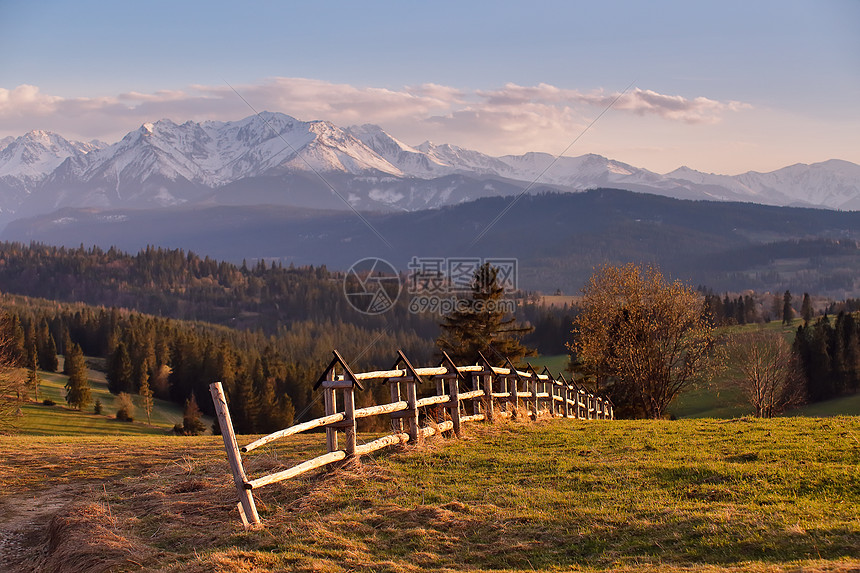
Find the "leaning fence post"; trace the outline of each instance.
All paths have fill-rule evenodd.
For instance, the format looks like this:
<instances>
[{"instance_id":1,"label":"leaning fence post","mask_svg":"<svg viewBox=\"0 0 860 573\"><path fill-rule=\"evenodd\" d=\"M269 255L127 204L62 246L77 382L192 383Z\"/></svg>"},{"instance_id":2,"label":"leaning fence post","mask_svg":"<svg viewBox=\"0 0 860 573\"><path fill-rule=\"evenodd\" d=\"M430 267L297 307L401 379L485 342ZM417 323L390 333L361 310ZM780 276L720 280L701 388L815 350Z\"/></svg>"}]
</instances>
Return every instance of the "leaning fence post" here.
<instances>
[{"instance_id":1,"label":"leaning fence post","mask_svg":"<svg viewBox=\"0 0 860 573\"><path fill-rule=\"evenodd\" d=\"M218 420L228 460L240 500L238 505L242 520L246 527L257 527L261 525L260 519L257 511L251 490L246 488L247 477L244 470L229 411L221 382L210 383L210 390Z\"/></svg>"}]
</instances>

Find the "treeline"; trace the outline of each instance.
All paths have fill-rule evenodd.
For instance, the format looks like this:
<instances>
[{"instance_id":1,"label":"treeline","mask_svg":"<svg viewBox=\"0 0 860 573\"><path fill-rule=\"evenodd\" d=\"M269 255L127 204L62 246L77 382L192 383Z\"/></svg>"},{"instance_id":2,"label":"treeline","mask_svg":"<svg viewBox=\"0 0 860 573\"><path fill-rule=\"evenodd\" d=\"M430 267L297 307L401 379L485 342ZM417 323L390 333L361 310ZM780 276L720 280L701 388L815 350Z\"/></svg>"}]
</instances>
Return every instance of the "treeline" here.
<instances>
[{"instance_id":1,"label":"treeline","mask_svg":"<svg viewBox=\"0 0 860 573\"><path fill-rule=\"evenodd\" d=\"M860 323L855 316L848 312L840 312L832 324L827 314L812 324L805 324L798 327L793 349L802 374L808 399L812 402L826 400L857 392L860 388Z\"/></svg>"},{"instance_id":2,"label":"treeline","mask_svg":"<svg viewBox=\"0 0 860 573\"><path fill-rule=\"evenodd\" d=\"M40 368L54 372L58 366L53 349L64 355L74 345L78 345L86 356L105 358L108 383L112 392L138 393L144 379L157 397L182 404L193 395L204 413L213 414L208 385L221 380L227 394L236 430L241 433L269 432L289 425L299 418L308 419L324 414L320 394L311 389L336 348L357 368L374 367L394 361L396 349L403 349L415 363L429 363L433 352L432 343L412 333L387 329L371 330L343 323L302 321L280 329L276 335L267 335L259 331L241 331L199 322L178 321L124 310L55 303L5 295L3 302L14 332L12 336L23 366L31 347ZM388 388L370 388L359 400L370 403L387 395Z\"/></svg>"},{"instance_id":3,"label":"treeline","mask_svg":"<svg viewBox=\"0 0 860 573\"><path fill-rule=\"evenodd\" d=\"M532 326L534 330L523 337L522 341L525 346L535 349L540 355L552 355L565 354L569 352L568 343L572 342L572 336L571 332L574 319L580 311L578 307L565 304L559 307L549 306L533 301L527 301L519 306L516 317L519 322Z\"/></svg>"},{"instance_id":4,"label":"treeline","mask_svg":"<svg viewBox=\"0 0 860 573\"><path fill-rule=\"evenodd\" d=\"M149 247L132 256L117 249L55 247L34 243L0 242L0 288L4 292L67 302L81 302L92 305L133 309L146 314L219 324L241 329L259 329L268 334L276 334L280 328L305 321L353 324L370 330L388 328L394 323L400 329L413 331L430 340L438 335L438 316L409 313L407 297L401 296L394 307L383 315L370 315L358 312L347 301L343 292L343 274L330 272L325 266L285 267L278 263L268 264L261 260L254 264L238 266L181 250Z\"/></svg>"},{"instance_id":5,"label":"treeline","mask_svg":"<svg viewBox=\"0 0 860 573\"><path fill-rule=\"evenodd\" d=\"M709 314L714 325L719 326L756 323L768 321L775 317L771 311L761 309L763 305L759 297L750 294L742 295L732 298L727 294L721 297L712 293L706 293L704 303L705 312Z\"/></svg>"}]
</instances>

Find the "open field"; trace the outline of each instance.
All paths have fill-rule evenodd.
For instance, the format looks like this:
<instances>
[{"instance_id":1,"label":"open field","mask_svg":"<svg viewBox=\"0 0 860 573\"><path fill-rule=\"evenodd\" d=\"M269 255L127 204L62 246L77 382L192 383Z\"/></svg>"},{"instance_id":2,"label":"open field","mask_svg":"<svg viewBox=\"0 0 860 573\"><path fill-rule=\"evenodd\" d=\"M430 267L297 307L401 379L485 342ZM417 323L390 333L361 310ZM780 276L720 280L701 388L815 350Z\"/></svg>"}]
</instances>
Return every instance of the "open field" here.
<instances>
[{"instance_id":1,"label":"open field","mask_svg":"<svg viewBox=\"0 0 860 573\"><path fill-rule=\"evenodd\" d=\"M104 571L503 571L857 571L860 562L860 419L840 417L824 419L807 418L657 421L554 421L471 426L465 438L388 452L365 460L361 467L313 475L260 489L256 494L265 530L245 532L239 523L234 489L218 437L4 437L0 445L10 455L0 459L0 486L5 493L0 514L0 571ZM250 474L257 475L305 459L322 447L323 436L311 434L247 457Z\"/></svg>"}]
</instances>

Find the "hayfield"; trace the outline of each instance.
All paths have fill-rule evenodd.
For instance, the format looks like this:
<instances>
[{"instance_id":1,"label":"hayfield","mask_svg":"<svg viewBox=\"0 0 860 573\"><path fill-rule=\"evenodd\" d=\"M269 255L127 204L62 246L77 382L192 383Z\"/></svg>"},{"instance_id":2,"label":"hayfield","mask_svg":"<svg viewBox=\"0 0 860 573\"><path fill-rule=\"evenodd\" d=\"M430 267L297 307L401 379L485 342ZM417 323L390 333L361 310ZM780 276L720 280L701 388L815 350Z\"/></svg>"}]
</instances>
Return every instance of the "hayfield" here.
<instances>
[{"instance_id":1,"label":"hayfield","mask_svg":"<svg viewBox=\"0 0 860 573\"><path fill-rule=\"evenodd\" d=\"M333 470L262 488L255 493L265 529L245 532L238 519L235 494L219 437L2 437L0 535L0 570L7 571L484 571L800 571L860 569L860 421L854 417L796 418L771 420L589 421L555 420L529 424L506 422L494 426L472 425L462 440L440 440L363 459L362 466ZM308 435L245 456L252 477L297 462L321 451L323 435Z\"/></svg>"}]
</instances>

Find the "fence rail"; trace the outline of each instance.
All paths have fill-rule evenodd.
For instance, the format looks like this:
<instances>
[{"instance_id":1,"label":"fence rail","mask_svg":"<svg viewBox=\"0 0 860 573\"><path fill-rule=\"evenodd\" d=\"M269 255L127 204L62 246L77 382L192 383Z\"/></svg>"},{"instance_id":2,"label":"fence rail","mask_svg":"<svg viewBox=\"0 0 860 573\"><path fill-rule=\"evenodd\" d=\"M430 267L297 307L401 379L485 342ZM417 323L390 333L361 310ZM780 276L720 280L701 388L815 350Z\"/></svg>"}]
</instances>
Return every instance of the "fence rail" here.
<instances>
[{"instance_id":1,"label":"fence rail","mask_svg":"<svg viewBox=\"0 0 860 573\"><path fill-rule=\"evenodd\" d=\"M313 388L322 389L325 406L325 416L283 429L239 447L233 428L221 382L210 385L227 455L239 497L239 512L245 527L257 527L261 524L251 490L299 476L307 472L341 461L358 461L361 456L394 445L419 442L430 436L447 432L460 436L462 424L477 421L493 422L497 418L529 418L535 420L543 416L559 416L576 419L614 419L613 407L610 401L587 391L562 375L554 376L546 368L539 374L530 364L527 370L518 370L507 360L508 367L494 367L481 355L483 364L458 366L446 355L444 365L437 367L414 368L401 350L391 370L355 373L335 349L334 357ZM282 438L320 428L326 429L327 453L284 470L253 479L247 478L241 455ZM363 390L362 381L383 380L390 386L391 403L355 409L355 389ZM357 444L357 419L382 415L389 416L393 433L364 444ZM435 384L435 395L418 398L418 386L424 384L427 377ZM420 410L429 408L433 411L423 418L428 425L421 426ZM471 390L460 392L460 384L470 382ZM344 446L340 449L338 431L344 434Z\"/></svg>"}]
</instances>

